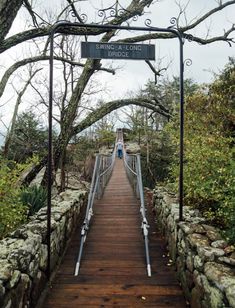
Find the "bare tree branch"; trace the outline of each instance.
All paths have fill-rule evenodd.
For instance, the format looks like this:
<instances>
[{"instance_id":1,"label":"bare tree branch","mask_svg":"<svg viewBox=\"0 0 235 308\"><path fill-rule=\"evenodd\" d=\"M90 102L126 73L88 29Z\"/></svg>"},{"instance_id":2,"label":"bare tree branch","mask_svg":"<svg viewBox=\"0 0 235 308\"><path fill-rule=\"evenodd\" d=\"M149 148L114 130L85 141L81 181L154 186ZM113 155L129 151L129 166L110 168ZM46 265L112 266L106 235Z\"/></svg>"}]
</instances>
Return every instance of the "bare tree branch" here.
<instances>
[{"instance_id":1,"label":"bare tree branch","mask_svg":"<svg viewBox=\"0 0 235 308\"><path fill-rule=\"evenodd\" d=\"M37 29L39 26L37 20L37 19L31 5L28 0L24 0L24 2L25 6L29 13L32 19L33 23L33 24Z\"/></svg>"},{"instance_id":2,"label":"bare tree branch","mask_svg":"<svg viewBox=\"0 0 235 308\"><path fill-rule=\"evenodd\" d=\"M203 22L209 17L222 10L226 7L230 6L235 4L235 0L231 0L231 1L224 2L223 5L221 2L218 6L213 9L212 9L200 17L194 22L189 25L186 26L179 29L183 32L187 31L194 28Z\"/></svg>"},{"instance_id":3,"label":"bare tree branch","mask_svg":"<svg viewBox=\"0 0 235 308\"><path fill-rule=\"evenodd\" d=\"M49 60L49 56L43 55L42 56L38 56L25 59L22 60L17 62L14 64L9 68L7 70L4 74L0 82L0 97L2 96L5 89L7 83L11 75L19 68L27 64L42 61ZM72 61L63 57L55 56L54 59L60 61L65 62L72 65L82 67L86 66L85 65L79 62ZM115 74L115 71L112 69L106 68L102 68L104 67L100 66L96 69L99 70L104 71L110 73Z\"/></svg>"},{"instance_id":4,"label":"bare tree branch","mask_svg":"<svg viewBox=\"0 0 235 308\"><path fill-rule=\"evenodd\" d=\"M33 78L41 69L37 69L36 71L32 73L22 90L19 92L15 106L13 116L11 121L11 125L8 129L4 147L4 156L8 157L7 156L11 145L11 142L14 136L15 131L15 127L16 121L18 114L18 108L22 101L22 98L27 88L31 82L31 81Z\"/></svg>"},{"instance_id":5,"label":"bare tree branch","mask_svg":"<svg viewBox=\"0 0 235 308\"><path fill-rule=\"evenodd\" d=\"M112 101L105 104L91 113L82 121L75 127L73 129L71 137L77 134L90 126L96 122L103 117L115 110L120 108L124 106L132 105L136 105L140 106L145 107L168 118L170 117L170 114L164 111L157 105L151 100L149 100L145 98L136 98L132 99L127 99Z\"/></svg>"},{"instance_id":6,"label":"bare tree branch","mask_svg":"<svg viewBox=\"0 0 235 308\"><path fill-rule=\"evenodd\" d=\"M155 84L157 84L157 77L160 77L161 76L161 72L164 71L168 70L166 69L168 68L164 68L157 70L156 70L152 63L148 60L145 60L145 61L150 68L153 72L155 77Z\"/></svg>"},{"instance_id":7,"label":"bare tree branch","mask_svg":"<svg viewBox=\"0 0 235 308\"><path fill-rule=\"evenodd\" d=\"M8 33L17 14L19 10L23 3L23 0L10 0L12 1L6 0L1 0L0 3L0 30L1 28L0 37L0 42L2 42Z\"/></svg>"},{"instance_id":8,"label":"bare tree branch","mask_svg":"<svg viewBox=\"0 0 235 308\"><path fill-rule=\"evenodd\" d=\"M192 41L196 42L202 45L210 44L215 42L222 41L223 41L229 44L230 48L234 42L235 44L235 39L233 38L229 38L229 35L233 32L235 31L235 24L233 24L231 28L229 30L225 31L223 35L219 36L215 36L215 37L203 39L199 37L196 36L192 36ZM185 37L187 38L187 34Z\"/></svg>"},{"instance_id":9,"label":"bare tree branch","mask_svg":"<svg viewBox=\"0 0 235 308\"><path fill-rule=\"evenodd\" d=\"M48 36L51 30L51 26L44 27L21 32L6 39L0 43L0 53L4 52L4 51L25 41L35 38L39 37ZM133 1L127 9L127 12L118 17L115 18L109 23L114 25L122 23L130 18L143 13L143 7L151 4L154 0L146 0L144 1ZM209 17L222 10L226 7L231 6L235 4L235 0L230 0L232 1L227 1L213 9L209 11L205 14L200 17L194 22L184 27L180 27L179 30L184 33L194 28L203 22ZM60 33L64 34L73 35L89 36L90 35L96 36L101 34L105 32L105 30L86 27L87 28L71 27L65 27L62 29L60 29ZM137 36L132 38L128 38L120 41L132 43L143 41L151 39L162 39L175 38L175 35L171 34L161 33L153 33L147 35ZM223 41L232 41L224 36L221 40L221 36L218 36L218 40ZM203 37L198 39L197 41L204 41ZM211 43L208 39L207 44Z\"/></svg>"},{"instance_id":10,"label":"bare tree branch","mask_svg":"<svg viewBox=\"0 0 235 308\"><path fill-rule=\"evenodd\" d=\"M66 1L69 3L69 4L71 8L74 15L80 23L83 23L83 21L81 17L79 15L74 5L73 1L69 0Z\"/></svg>"}]
</instances>

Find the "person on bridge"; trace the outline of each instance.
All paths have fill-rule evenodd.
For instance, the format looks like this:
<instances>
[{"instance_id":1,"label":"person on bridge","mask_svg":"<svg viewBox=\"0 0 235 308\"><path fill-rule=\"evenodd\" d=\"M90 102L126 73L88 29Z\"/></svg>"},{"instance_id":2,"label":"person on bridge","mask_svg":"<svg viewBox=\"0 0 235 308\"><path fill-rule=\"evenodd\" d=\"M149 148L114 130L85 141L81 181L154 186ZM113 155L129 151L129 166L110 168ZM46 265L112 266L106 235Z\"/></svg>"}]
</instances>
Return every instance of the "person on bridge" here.
<instances>
[{"instance_id":1,"label":"person on bridge","mask_svg":"<svg viewBox=\"0 0 235 308\"><path fill-rule=\"evenodd\" d=\"M117 145L117 153L119 158L122 159L123 153L123 144L121 140L118 140Z\"/></svg>"}]
</instances>

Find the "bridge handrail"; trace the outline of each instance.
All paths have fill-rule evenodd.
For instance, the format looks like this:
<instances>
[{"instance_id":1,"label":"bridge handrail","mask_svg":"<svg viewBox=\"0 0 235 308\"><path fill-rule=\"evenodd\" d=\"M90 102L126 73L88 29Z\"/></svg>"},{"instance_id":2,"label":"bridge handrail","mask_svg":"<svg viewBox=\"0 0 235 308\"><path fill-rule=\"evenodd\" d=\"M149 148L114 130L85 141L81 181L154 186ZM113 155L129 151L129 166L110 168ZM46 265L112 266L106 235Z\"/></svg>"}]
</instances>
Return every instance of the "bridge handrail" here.
<instances>
[{"instance_id":1,"label":"bridge handrail","mask_svg":"<svg viewBox=\"0 0 235 308\"><path fill-rule=\"evenodd\" d=\"M95 197L99 198L102 196L104 189L108 182L112 172L114 164L115 159L116 147L116 141L112 155L106 154L97 154L96 156L94 168L92 178L89 195L88 194L88 199L86 211L85 218L82 225L81 232L81 239L79 251L75 269L74 275L77 276L79 272L84 243L85 243L87 235L89 228L91 218L93 215L93 206Z\"/></svg>"},{"instance_id":2,"label":"bridge handrail","mask_svg":"<svg viewBox=\"0 0 235 308\"><path fill-rule=\"evenodd\" d=\"M144 200L144 193L142 179L141 165L140 154L127 154L125 150L124 153L124 164L126 168L127 175L132 185L137 196L140 200L140 211L142 220L141 225L141 227L145 243L145 252L146 256L147 272L148 276L151 276L151 268L149 252L149 248L148 231L149 225L145 214L146 210Z\"/></svg>"}]
</instances>

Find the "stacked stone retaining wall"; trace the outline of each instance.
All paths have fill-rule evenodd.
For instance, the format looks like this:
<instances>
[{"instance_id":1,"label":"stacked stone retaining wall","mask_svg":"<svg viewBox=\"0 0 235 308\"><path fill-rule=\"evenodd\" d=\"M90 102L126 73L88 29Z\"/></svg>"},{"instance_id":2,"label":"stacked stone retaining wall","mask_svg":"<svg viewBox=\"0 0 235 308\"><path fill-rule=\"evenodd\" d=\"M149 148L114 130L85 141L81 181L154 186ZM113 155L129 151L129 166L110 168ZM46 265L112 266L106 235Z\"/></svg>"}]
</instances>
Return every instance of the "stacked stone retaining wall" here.
<instances>
[{"instance_id":1,"label":"stacked stone retaining wall","mask_svg":"<svg viewBox=\"0 0 235 308\"><path fill-rule=\"evenodd\" d=\"M156 213L157 224L164 234L167 244L172 265L176 268L178 277L186 298L192 308L208 308L235 307L235 247L227 243L221 236L218 230L212 226L208 225L204 219L200 215L198 210L194 210L189 207L184 206L184 221L179 223L179 206L176 199L162 187L159 187L154 189L153 202Z\"/></svg>"},{"instance_id":2,"label":"stacked stone retaining wall","mask_svg":"<svg viewBox=\"0 0 235 308\"><path fill-rule=\"evenodd\" d=\"M47 262L47 247L46 243L47 225L47 219L46 208L42 208L36 215L31 218L30 222L18 229L7 237L0 241L0 308L18 308L35 307L40 296L47 284L46 274ZM53 272L65 249L67 243L74 229L77 225L81 208L86 202L88 194L84 191L71 191L64 192L60 196L60 200L54 201L51 212L51 271Z\"/></svg>"}]
</instances>

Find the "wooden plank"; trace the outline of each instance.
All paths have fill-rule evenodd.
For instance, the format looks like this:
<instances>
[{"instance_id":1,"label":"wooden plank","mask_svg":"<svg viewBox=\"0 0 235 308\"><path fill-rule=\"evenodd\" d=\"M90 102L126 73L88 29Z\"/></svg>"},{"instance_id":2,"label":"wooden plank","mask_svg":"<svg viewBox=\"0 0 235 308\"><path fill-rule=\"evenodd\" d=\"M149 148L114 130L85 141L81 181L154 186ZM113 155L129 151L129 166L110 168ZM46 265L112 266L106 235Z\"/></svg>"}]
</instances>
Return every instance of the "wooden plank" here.
<instances>
[{"instance_id":1,"label":"wooden plank","mask_svg":"<svg viewBox=\"0 0 235 308\"><path fill-rule=\"evenodd\" d=\"M134 277L133 271L131 276L120 276L116 275L96 276L94 279L94 275L84 275L73 276L75 268L71 268L71 272L69 274L65 274L64 272L57 276L55 283L55 285L60 284L73 284L71 283L94 284L104 285L111 284L116 284L120 283L125 284L125 283L137 285L144 284L152 286L167 286L171 285L177 288L180 287L174 275L165 275L165 273L157 274L159 273L153 273L151 278L147 276L146 270L142 275L135 275Z\"/></svg>"},{"instance_id":2,"label":"wooden plank","mask_svg":"<svg viewBox=\"0 0 235 308\"><path fill-rule=\"evenodd\" d=\"M162 308L169 307L180 308L184 307L184 301L182 300L182 296L177 295L173 295L169 298L168 296L157 295L149 297L142 295L138 295L134 297L128 296L124 296L116 295L111 297L105 296L97 297L99 296L93 296L89 297L85 296L79 296L79 294L74 294L74 296L69 298L61 299L59 303L56 299L50 299L48 303L51 307L56 308L62 307L67 308L68 302L69 301L69 308L78 307L83 307L87 308L92 307L92 308L97 307L133 307L131 308L140 307L153 307Z\"/></svg>"},{"instance_id":3,"label":"wooden plank","mask_svg":"<svg viewBox=\"0 0 235 308\"><path fill-rule=\"evenodd\" d=\"M57 290L59 294L54 293L52 297L57 296L58 298L63 297L63 292L62 290L66 291L66 294L71 294L71 297L74 292L78 291L80 295L88 295L92 296L95 294L101 296L109 295L110 296L117 294L126 295L132 296L133 295L143 294L147 296L154 295L162 295L167 296L174 295L178 295L182 294L181 289L174 286L161 286L143 285L121 284L109 284L105 285L91 284L74 284L57 284L52 287L53 290Z\"/></svg>"},{"instance_id":4,"label":"wooden plank","mask_svg":"<svg viewBox=\"0 0 235 308\"><path fill-rule=\"evenodd\" d=\"M177 281L173 267L168 266L168 258L162 258L166 255L165 246L162 237L155 229L154 218L150 211L147 215L151 226L149 232L150 246L150 257L152 261L152 277L147 277L144 244L141 228L141 219L139 211L139 201L135 199L132 189L126 177L122 160L116 160L112 177L105 191L102 199L96 201L94 205L94 214L84 248L79 275L74 277L74 270L80 242L80 228L75 232L70 245L52 284L50 291L41 308L53 308L98 307L167 307L182 308L186 307L185 301Z\"/></svg>"}]
</instances>

